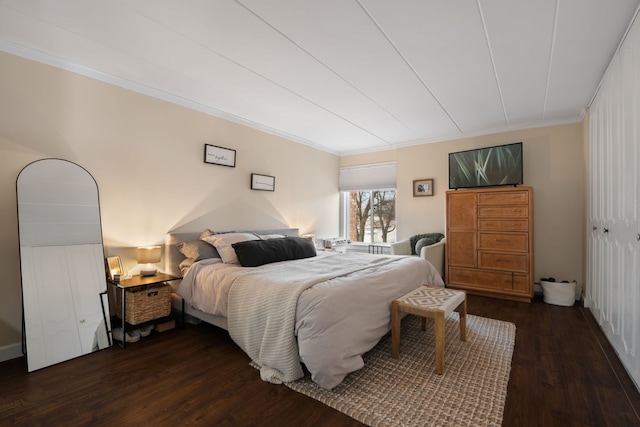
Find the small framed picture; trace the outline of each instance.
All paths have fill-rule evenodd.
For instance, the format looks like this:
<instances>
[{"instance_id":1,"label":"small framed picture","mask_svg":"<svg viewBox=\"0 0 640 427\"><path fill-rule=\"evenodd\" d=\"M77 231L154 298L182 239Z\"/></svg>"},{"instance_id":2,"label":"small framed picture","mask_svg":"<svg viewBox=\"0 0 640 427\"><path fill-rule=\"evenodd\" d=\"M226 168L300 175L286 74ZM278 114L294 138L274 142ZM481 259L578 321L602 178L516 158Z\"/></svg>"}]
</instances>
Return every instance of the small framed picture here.
<instances>
[{"instance_id":1,"label":"small framed picture","mask_svg":"<svg viewBox=\"0 0 640 427\"><path fill-rule=\"evenodd\" d=\"M115 280L115 276L124 277L124 271L122 267L121 261L119 256L115 256L113 257L107 257L106 260L109 278L112 280Z\"/></svg>"},{"instance_id":2,"label":"small framed picture","mask_svg":"<svg viewBox=\"0 0 640 427\"><path fill-rule=\"evenodd\" d=\"M236 150L226 148L208 144L205 144L204 162L207 163L230 167L235 167L236 163Z\"/></svg>"},{"instance_id":3,"label":"small framed picture","mask_svg":"<svg viewBox=\"0 0 640 427\"><path fill-rule=\"evenodd\" d=\"M420 179L413 181L413 197L426 196L434 196L434 179Z\"/></svg>"},{"instance_id":4,"label":"small framed picture","mask_svg":"<svg viewBox=\"0 0 640 427\"><path fill-rule=\"evenodd\" d=\"M275 177L271 176L252 173L251 176L251 190L271 191L275 191Z\"/></svg>"}]
</instances>

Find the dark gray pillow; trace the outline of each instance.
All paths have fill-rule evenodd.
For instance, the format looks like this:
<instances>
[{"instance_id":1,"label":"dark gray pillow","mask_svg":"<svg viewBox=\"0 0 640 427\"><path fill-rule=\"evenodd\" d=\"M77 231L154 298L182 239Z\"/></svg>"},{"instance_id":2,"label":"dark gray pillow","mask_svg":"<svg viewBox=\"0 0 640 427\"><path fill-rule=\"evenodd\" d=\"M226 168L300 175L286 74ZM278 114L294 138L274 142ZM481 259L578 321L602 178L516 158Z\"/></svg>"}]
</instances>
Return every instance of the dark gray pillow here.
<instances>
[{"instance_id":1,"label":"dark gray pillow","mask_svg":"<svg viewBox=\"0 0 640 427\"><path fill-rule=\"evenodd\" d=\"M204 259L213 258L221 258L215 247L210 244L206 242L201 240L191 241L176 244L176 248L187 258L191 258L195 261L199 261Z\"/></svg>"},{"instance_id":2,"label":"dark gray pillow","mask_svg":"<svg viewBox=\"0 0 640 427\"><path fill-rule=\"evenodd\" d=\"M422 247L432 245L436 243L436 240L428 237L424 237L426 238L422 238L416 242L415 248L415 252L417 255L421 255L420 254Z\"/></svg>"},{"instance_id":3,"label":"dark gray pillow","mask_svg":"<svg viewBox=\"0 0 640 427\"><path fill-rule=\"evenodd\" d=\"M313 242L309 239L297 237L287 237L265 240L257 240L245 241L232 244L240 264L244 267L254 267L270 263L306 258L316 256L316 250Z\"/></svg>"},{"instance_id":4,"label":"dark gray pillow","mask_svg":"<svg viewBox=\"0 0 640 427\"><path fill-rule=\"evenodd\" d=\"M410 245L412 253L412 255L419 255L419 253L415 254L415 248L417 241L423 238L429 238L434 239L436 244L437 243L441 241L444 237L444 235L440 233L429 233L425 234L421 234L415 235L410 237Z\"/></svg>"}]
</instances>

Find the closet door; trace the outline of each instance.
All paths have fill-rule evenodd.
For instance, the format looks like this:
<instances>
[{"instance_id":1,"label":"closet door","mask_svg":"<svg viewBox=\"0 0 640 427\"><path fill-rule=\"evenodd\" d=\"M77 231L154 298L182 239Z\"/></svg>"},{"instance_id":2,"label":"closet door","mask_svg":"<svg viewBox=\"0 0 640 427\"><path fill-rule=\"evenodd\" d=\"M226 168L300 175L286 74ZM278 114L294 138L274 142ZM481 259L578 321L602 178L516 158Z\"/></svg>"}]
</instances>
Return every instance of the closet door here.
<instances>
[{"instance_id":1,"label":"closet door","mask_svg":"<svg viewBox=\"0 0 640 427\"><path fill-rule=\"evenodd\" d=\"M631 376L640 384L640 268L640 189L638 169L640 161L639 139L640 135L640 27L636 23L610 65L599 92L591 108L589 123L589 161L588 204L589 226L588 253L588 305Z\"/></svg>"},{"instance_id":2,"label":"closet door","mask_svg":"<svg viewBox=\"0 0 640 427\"><path fill-rule=\"evenodd\" d=\"M588 194L589 237L588 242L588 257L590 261L588 265L587 278L588 285L586 302L599 324L603 324L605 317L605 268L606 264L605 257L605 236L602 231L604 227L604 211L606 190L605 186L606 168L604 141L606 133L605 120L605 103L602 95L597 104L592 105L590 117L590 142Z\"/></svg>"},{"instance_id":3,"label":"closet door","mask_svg":"<svg viewBox=\"0 0 640 427\"><path fill-rule=\"evenodd\" d=\"M612 264L615 271L613 277L620 283L618 301L620 306L619 327L620 344L617 349L631 373L635 372L636 381L640 383L639 363L640 357L640 330L638 314L640 307L640 277L639 273L640 255L640 243L637 238L640 221L640 190L638 170L639 160L638 142L640 135L640 123L638 119L640 112L640 27L636 26L629 34L627 40L619 51L620 67L619 73L620 89L619 137L614 148L612 164L616 167L612 172L614 191L610 237L614 250Z\"/></svg>"}]
</instances>

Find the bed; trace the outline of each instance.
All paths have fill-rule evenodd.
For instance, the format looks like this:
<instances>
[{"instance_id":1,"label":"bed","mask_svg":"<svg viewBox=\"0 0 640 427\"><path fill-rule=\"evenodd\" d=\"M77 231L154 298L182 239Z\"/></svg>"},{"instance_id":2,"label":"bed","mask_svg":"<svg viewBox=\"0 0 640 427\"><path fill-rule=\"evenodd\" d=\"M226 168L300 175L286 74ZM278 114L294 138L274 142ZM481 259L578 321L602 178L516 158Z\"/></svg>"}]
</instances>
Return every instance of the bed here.
<instances>
[{"instance_id":1,"label":"bed","mask_svg":"<svg viewBox=\"0 0 640 427\"><path fill-rule=\"evenodd\" d=\"M363 367L362 355L374 347L390 329L390 301L424 284L445 286L437 270L423 258L415 257L326 252L316 252L312 243L297 236L298 229L279 229L229 233L170 233L166 240L166 272L184 278L177 286L173 306L184 313L227 330L232 338L260 368L262 380L277 383L293 381L303 376L305 367L318 385L330 389L341 383L345 376ZM185 246L195 245L209 251L202 241L217 249L217 256L185 259Z\"/></svg>"}]
</instances>

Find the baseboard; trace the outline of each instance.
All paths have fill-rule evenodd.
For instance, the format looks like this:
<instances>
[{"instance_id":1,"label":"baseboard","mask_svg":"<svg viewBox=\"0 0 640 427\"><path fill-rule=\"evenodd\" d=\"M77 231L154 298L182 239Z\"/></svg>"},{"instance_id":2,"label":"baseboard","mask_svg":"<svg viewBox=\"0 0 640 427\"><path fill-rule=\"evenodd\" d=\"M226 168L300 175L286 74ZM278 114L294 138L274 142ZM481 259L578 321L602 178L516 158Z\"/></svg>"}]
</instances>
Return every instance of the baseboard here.
<instances>
[{"instance_id":1,"label":"baseboard","mask_svg":"<svg viewBox=\"0 0 640 427\"><path fill-rule=\"evenodd\" d=\"M15 343L0 347L0 362L2 362L13 359L18 358L23 356L21 343Z\"/></svg>"}]
</instances>

